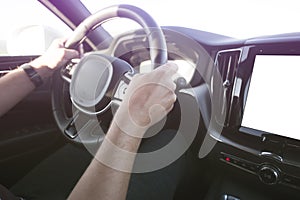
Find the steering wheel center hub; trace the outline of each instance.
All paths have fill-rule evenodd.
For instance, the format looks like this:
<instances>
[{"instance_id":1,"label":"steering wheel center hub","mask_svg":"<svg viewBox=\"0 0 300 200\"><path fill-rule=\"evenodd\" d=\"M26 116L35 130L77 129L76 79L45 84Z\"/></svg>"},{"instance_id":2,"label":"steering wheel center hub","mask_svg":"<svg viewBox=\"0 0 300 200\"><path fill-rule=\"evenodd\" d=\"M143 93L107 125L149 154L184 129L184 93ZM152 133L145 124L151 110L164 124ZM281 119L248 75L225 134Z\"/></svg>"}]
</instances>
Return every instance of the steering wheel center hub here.
<instances>
[{"instance_id":1,"label":"steering wheel center hub","mask_svg":"<svg viewBox=\"0 0 300 200\"><path fill-rule=\"evenodd\" d=\"M103 56L99 54L88 54L81 60L75 68L71 82L70 87L70 92L71 98L74 104L81 107L87 108L96 106L102 99L107 91L112 78L113 71L113 67L111 63L108 59Z\"/></svg>"}]
</instances>

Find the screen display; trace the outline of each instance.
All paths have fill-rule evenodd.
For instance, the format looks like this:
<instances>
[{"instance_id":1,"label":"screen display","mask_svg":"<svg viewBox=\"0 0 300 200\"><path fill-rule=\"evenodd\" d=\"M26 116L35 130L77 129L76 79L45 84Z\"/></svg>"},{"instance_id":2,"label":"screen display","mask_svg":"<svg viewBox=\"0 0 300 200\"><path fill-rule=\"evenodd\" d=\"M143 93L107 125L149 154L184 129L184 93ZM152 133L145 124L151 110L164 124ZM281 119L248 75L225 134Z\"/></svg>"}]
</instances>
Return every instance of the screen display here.
<instances>
[{"instance_id":1,"label":"screen display","mask_svg":"<svg viewBox=\"0 0 300 200\"><path fill-rule=\"evenodd\" d=\"M242 126L267 132L292 138L300 140L300 56L290 55L257 55L255 61L247 98L242 122Z\"/></svg>"}]
</instances>

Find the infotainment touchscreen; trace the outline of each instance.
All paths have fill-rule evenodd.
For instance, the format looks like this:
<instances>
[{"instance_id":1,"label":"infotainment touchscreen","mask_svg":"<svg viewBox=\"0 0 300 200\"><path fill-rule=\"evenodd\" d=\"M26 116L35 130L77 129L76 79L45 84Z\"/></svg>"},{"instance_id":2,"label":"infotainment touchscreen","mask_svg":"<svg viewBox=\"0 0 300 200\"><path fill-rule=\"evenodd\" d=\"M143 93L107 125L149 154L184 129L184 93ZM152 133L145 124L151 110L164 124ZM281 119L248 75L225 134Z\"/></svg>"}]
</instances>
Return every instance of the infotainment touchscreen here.
<instances>
[{"instance_id":1,"label":"infotainment touchscreen","mask_svg":"<svg viewBox=\"0 0 300 200\"><path fill-rule=\"evenodd\" d=\"M242 126L288 137L300 140L300 56L292 55L256 55L246 103L244 111L244 115L242 121Z\"/></svg>"}]
</instances>

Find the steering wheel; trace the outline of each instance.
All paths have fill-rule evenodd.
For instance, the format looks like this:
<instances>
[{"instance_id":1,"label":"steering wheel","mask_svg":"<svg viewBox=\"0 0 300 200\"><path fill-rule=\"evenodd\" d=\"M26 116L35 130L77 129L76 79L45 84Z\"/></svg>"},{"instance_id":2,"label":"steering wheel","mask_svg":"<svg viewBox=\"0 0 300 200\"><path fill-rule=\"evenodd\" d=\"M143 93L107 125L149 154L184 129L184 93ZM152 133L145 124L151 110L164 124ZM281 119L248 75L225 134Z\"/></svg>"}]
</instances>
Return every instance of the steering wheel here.
<instances>
[{"instance_id":1,"label":"steering wheel","mask_svg":"<svg viewBox=\"0 0 300 200\"><path fill-rule=\"evenodd\" d=\"M101 144L105 132L101 130L97 116L102 114L111 107L121 102L127 87L133 74L133 69L128 63L118 58L108 55L104 55L97 51L93 51L85 54L79 61L71 61L56 72L53 78L52 99L52 106L54 117L59 128L64 135L73 142L84 144ZM167 51L165 38L161 29L149 14L139 8L129 5L116 5L104 9L97 12L84 20L74 31L72 35L67 41L65 46L68 48L75 48L83 42L89 32L93 30L105 22L114 18L118 17L131 19L141 25L145 32L149 43L152 66L154 68L167 62ZM73 107L72 114L68 113L66 102L70 97Z\"/></svg>"}]
</instances>

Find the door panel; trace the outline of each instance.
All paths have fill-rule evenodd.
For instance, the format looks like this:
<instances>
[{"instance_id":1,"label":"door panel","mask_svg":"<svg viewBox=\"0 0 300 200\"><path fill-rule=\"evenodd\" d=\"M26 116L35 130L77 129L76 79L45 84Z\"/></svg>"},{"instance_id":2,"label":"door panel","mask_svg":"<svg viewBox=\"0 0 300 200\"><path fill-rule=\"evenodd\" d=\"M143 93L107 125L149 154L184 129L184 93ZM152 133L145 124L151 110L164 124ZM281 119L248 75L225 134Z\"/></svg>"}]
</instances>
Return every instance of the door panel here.
<instances>
[{"instance_id":1,"label":"door panel","mask_svg":"<svg viewBox=\"0 0 300 200\"><path fill-rule=\"evenodd\" d=\"M45 157L64 143L64 140L57 128L52 114L50 92L50 81L47 81L42 87L38 88L12 109L10 111L0 118L0 182L8 187L21 177ZM0 71L10 70L21 64L29 61L35 58L35 56L20 56L14 57L11 56L7 57L0 57Z\"/></svg>"}]
</instances>

